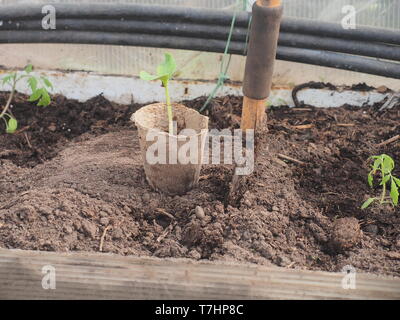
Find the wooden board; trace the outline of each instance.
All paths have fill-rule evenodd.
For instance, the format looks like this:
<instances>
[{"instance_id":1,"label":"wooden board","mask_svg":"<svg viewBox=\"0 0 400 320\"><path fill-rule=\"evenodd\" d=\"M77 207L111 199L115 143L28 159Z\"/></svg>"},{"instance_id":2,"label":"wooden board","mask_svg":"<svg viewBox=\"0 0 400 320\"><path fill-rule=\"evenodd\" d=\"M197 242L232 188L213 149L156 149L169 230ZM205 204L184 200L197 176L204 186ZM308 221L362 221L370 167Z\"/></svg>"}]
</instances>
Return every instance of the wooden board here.
<instances>
[{"instance_id":1,"label":"wooden board","mask_svg":"<svg viewBox=\"0 0 400 320\"><path fill-rule=\"evenodd\" d=\"M365 274L356 274L356 289L343 289L341 283L344 275L340 273L314 272L245 264L216 263L208 262L194 262L186 260L128 257L107 254L71 253L56 253L0 249L0 299L400 299L400 278L382 277ZM42 284L43 277L42 268L49 265L55 267L56 289L43 289Z\"/></svg>"}]
</instances>

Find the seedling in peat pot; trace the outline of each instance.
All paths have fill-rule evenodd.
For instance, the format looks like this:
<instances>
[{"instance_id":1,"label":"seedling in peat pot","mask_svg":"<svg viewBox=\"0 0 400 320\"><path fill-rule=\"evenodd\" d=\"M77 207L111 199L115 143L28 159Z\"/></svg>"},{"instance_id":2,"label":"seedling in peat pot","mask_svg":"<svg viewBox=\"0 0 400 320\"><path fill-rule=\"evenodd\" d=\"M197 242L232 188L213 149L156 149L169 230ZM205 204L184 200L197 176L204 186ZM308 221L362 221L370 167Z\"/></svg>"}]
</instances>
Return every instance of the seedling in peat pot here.
<instances>
[{"instance_id":1,"label":"seedling in peat pot","mask_svg":"<svg viewBox=\"0 0 400 320\"><path fill-rule=\"evenodd\" d=\"M0 113L0 119L4 119L6 126L6 133L13 133L17 130L18 124L17 120L12 114L10 107L12 103L16 90L16 86L18 82L25 79L31 91L31 94L28 101L33 102L37 102L37 106L48 106L51 101L48 91L48 89L52 89L53 87L50 81L46 78L42 76L40 77L36 77L32 75L33 67L32 65L28 65L24 70L24 74L19 75L15 72L8 74L1 80L3 86L8 84L12 88L8 97L6 104L2 109Z\"/></svg>"},{"instance_id":2,"label":"seedling in peat pot","mask_svg":"<svg viewBox=\"0 0 400 320\"><path fill-rule=\"evenodd\" d=\"M162 85L165 89L166 100L167 106L168 121L169 127L169 134L174 135L173 116L172 107L170 98L169 93L169 81L173 76L176 71L176 64L175 60L171 54L165 52L165 61L157 67L157 75L152 75L145 71L140 71L140 78L147 81L161 80Z\"/></svg>"},{"instance_id":3,"label":"seedling in peat pot","mask_svg":"<svg viewBox=\"0 0 400 320\"><path fill-rule=\"evenodd\" d=\"M369 198L362 206L361 209L365 209L371 205L375 201L379 201L380 204L390 203L394 206L398 206L399 191L400 183L400 179L392 175L395 165L394 160L389 156L385 154L378 156L374 156L370 158L374 161L372 165L372 169L368 175L368 182L371 188L373 187L374 176L379 172L381 181L380 182L380 186L382 186L382 193L380 197ZM388 189L387 184L390 183L390 195L386 197L387 189Z\"/></svg>"}]
</instances>

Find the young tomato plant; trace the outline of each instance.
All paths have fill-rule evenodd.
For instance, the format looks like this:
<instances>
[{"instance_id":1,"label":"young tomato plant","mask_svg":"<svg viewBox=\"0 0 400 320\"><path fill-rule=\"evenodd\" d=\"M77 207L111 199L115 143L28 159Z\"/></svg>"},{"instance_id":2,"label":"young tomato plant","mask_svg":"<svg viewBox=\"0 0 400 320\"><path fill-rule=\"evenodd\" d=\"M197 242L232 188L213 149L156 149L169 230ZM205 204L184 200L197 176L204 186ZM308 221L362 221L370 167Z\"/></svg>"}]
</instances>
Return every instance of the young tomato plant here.
<instances>
[{"instance_id":1,"label":"young tomato plant","mask_svg":"<svg viewBox=\"0 0 400 320\"><path fill-rule=\"evenodd\" d=\"M32 65L28 65L24 70L23 74L18 75L16 71L6 75L2 80L2 84L11 86L11 90L9 95L5 106L0 109L0 119L4 119L6 126L6 133L13 133L17 130L18 124L17 120L12 114L10 108L15 94L16 88L17 83L22 80L26 80L29 87L31 91L31 94L28 101L33 102L37 102L37 106L46 106L50 104L51 100L47 89L52 89L53 87L50 81L46 78L42 76L40 77L36 77L32 75L33 67Z\"/></svg>"},{"instance_id":2,"label":"young tomato plant","mask_svg":"<svg viewBox=\"0 0 400 320\"><path fill-rule=\"evenodd\" d=\"M176 71L176 64L175 60L171 54L165 52L165 61L158 66L156 71L157 75L152 75L145 71L140 71L140 78L147 81L159 80L162 82L162 86L165 88L165 92L167 105L168 120L169 128L169 132L171 135L174 134L173 119L173 115L171 102L169 92L169 81L174 75Z\"/></svg>"},{"instance_id":3,"label":"young tomato plant","mask_svg":"<svg viewBox=\"0 0 400 320\"><path fill-rule=\"evenodd\" d=\"M380 204L389 203L394 206L398 206L400 179L392 175L392 172L395 166L394 160L389 156L385 154L381 154L383 155L370 157L374 161L372 165L372 169L368 175L368 182L371 188L373 187L374 176L379 172L380 174L380 184L382 187L382 192L380 198L370 198L366 201L364 203L361 208L365 209L369 206L375 201L379 201ZM388 196L386 195L388 187L387 184L390 183L390 195Z\"/></svg>"}]
</instances>

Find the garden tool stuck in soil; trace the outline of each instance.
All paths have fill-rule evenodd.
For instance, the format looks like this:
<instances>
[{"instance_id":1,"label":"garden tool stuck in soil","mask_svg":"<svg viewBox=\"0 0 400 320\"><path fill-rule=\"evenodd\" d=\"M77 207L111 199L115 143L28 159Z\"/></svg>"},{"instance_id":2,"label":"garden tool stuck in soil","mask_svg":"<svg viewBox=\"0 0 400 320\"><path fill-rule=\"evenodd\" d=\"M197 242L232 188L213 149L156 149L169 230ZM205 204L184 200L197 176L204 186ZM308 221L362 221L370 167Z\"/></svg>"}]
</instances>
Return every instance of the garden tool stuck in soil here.
<instances>
[{"instance_id":1,"label":"garden tool stuck in soil","mask_svg":"<svg viewBox=\"0 0 400 320\"><path fill-rule=\"evenodd\" d=\"M267 128L265 123L266 119L265 115L267 99L270 93L272 82L273 69L276 56L280 26L283 12L283 8L280 0L257 0L252 7L252 19L243 86L243 92L244 96L242 112L241 129L245 135L247 130L253 130L254 161L256 162L258 152L261 149ZM240 192L246 185L246 177L237 173L238 165L235 165L232 178L225 201L225 205L232 204L237 201L239 195L244 193Z\"/></svg>"}]
</instances>

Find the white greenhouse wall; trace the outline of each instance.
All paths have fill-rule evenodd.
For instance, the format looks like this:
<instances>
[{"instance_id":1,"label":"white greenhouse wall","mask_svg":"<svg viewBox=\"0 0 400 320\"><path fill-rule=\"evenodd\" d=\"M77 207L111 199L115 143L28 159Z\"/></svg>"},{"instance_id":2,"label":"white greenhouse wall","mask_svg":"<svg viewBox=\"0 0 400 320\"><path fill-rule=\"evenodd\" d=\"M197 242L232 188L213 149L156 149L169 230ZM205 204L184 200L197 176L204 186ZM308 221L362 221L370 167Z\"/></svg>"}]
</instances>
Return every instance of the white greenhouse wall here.
<instances>
[{"instance_id":1,"label":"white greenhouse wall","mask_svg":"<svg viewBox=\"0 0 400 320\"><path fill-rule=\"evenodd\" d=\"M61 94L71 99L76 99L83 102L91 98L101 94L111 101L123 104L130 104L131 102L142 103L148 103L165 100L164 92L159 83L153 82L148 82L134 77L112 76L104 76L83 72L44 71L35 73L38 75L44 74L52 83L54 87L52 94ZM346 103L357 106L361 106L366 103L371 104L381 101L388 95L374 91L366 92L343 90L334 91L326 89L321 90L309 89L299 91L298 96L299 100L311 105L318 107L339 107ZM213 82L185 81L172 81L170 85L171 95L175 101L188 100L207 95L211 92L215 85ZM288 105L293 106L293 101L291 95L291 87L287 86L275 86L272 90L271 94L269 98L269 103L275 106L284 105ZM218 92L218 96L233 95L241 95L241 87L236 85L227 85ZM26 83L20 82L17 87L17 91L24 93L30 93ZM0 81L4 74L0 76Z\"/></svg>"},{"instance_id":2,"label":"white greenhouse wall","mask_svg":"<svg viewBox=\"0 0 400 320\"><path fill-rule=\"evenodd\" d=\"M97 45L21 44L15 45L1 44L0 49L0 63L5 69L22 68L28 63L32 63L37 69L48 70L74 70L95 72L99 74L133 76L138 75L141 70L150 70L162 60L164 51L170 51L176 58L179 67L183 69L180 78L194 80L214 80L218 77L221 54L164 49ZM341 9L343 3L354 5L358 11L358 23L363 24L368 24L400 30L400 0L395 0L284 0L285 16L295 16L328 21L339 21L342 16ZM400 90L400 81L386 78L345 71L281 61L277 61L273 81L276 86L290 86L309 81L324 81L336 84L351 84L363 82L376 87L384 85L395 90ZM232 9L237 0L59 0L53 2L66 3L129 3L175 5L193 7L204 7L218 9ZM244 73L245 58L240 56L233 56L229 72L230 79L234 81L241 81ZM0 0L0 5L35 3L49 3L45 0ZM247 0L249 4L253 0Z\"/></svg>"}]
</instances>

